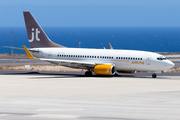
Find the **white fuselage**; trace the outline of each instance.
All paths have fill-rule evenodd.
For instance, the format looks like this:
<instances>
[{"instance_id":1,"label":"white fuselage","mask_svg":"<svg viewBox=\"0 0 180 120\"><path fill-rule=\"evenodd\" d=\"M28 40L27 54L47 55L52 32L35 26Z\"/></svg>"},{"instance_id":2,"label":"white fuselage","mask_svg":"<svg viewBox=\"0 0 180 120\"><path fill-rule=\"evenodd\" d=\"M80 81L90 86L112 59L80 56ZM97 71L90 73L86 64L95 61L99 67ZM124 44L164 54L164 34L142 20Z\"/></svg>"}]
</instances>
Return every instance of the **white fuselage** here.
<instances>
[{"instance_id":1,"label":"white fuselage","mask_svg":"<svg viewBox=\"0 0 180 120\"><path fill-rule=\"evenodd\" d=\"M151 52L142 51L130 50L118 50L112 49L114 50L106 49L92 49L74 48L31 48L32 50L36 50L40 52L31 52L34 57L39 58L47 58L51 59L64 60L64 61L68 60L82 62L86 62L98 64L110 64L114 65L117 71L162 71L170 68L174 66L174 65L175 64L168 60L163 56L159 54ZM74 66L70 66L65 64L65 66L73 67ZM57 64L56 62L52 62L52 63ZM84 68L79 66L78 66L80 68Z\"/></svg>"}]
</instances>

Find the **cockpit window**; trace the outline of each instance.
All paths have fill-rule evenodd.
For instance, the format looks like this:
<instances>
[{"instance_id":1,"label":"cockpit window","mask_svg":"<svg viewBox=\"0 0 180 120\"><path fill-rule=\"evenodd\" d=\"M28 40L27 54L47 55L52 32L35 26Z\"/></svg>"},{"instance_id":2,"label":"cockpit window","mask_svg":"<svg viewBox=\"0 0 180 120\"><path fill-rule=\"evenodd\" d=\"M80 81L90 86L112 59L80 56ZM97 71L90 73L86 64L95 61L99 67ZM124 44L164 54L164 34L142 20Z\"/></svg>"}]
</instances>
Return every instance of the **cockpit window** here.
<instances>
[{"instance_id":1,"label":"cockpit window","mask_svg":"<svg viewBox=\"0 0 180 120\"><path fill-rule=\"evenodd\" d=\"M165 60L167 59L163 56L161 56L156 59L158 60Z\"/></svg>"}]
</instances>

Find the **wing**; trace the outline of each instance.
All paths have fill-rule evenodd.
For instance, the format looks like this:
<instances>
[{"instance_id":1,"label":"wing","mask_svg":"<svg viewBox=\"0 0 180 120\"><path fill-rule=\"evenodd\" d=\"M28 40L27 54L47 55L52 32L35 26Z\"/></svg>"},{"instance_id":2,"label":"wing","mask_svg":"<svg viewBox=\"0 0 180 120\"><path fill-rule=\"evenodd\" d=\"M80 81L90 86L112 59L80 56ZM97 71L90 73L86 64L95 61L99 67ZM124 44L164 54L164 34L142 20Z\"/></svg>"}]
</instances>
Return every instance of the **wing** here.
<instances>
[{"instance_id":1,"label":"wing","mask_svg":"<svg viewBox=\"0 0 180 120\"><path fill-rule=\"evenodd\" d=\"M76 68L86 69L89 68L90 69L95 68L93 67L97 64L95 62L91 62L81 61L67 60L54 59L40 58L39 59L47 62L51 62L51 63L64 66Z\"/></svg>"},{"instance_id":2,"label":"wing","mask_svg":"<svg viewBox=\"0 0 180 120\"><path fill-rule=\"evenodd\" d=\"M103 65L101 64L105 65L106 64L111 65L115 65L113 63L109 63L95 62L81 61L68 60L54 59L41 58L39 59L47 62L50 62L54 64L65 66L74 68L89 69L95 69L93 68L97 65Z\"/></svg>"},{"instance_id":3,"label":"wing","mask_svg":"<svg viewBox=\"0 0 180 120\"><path fill-rule=\"evenodd\" d=\"M59 65L70 67L74 68L89 69L93 69L96 65L105 64L109 64L113 65L113 63L109 63L95 62L84 61L68 60L57 59L45 58L38 58L38 59L48 62ZM29 52L30 50L27 49L26 46L23 45L25 51L27 55L30 59L37 59ZM34 52L38 52L40 51L32 50L30 51Z\"/></svg>"}]
</instances>

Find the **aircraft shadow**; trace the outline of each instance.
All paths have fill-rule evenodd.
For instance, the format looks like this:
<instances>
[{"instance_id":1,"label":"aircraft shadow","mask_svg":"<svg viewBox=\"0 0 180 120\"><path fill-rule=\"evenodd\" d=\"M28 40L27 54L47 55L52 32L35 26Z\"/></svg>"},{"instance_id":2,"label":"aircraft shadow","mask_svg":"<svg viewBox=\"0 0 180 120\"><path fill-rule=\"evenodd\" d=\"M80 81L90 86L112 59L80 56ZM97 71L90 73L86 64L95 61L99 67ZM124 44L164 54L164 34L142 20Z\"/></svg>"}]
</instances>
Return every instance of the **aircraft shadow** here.
<instances>
[{"instance_id":1,"label":"aircraft shadow","mask_svg":"<svg viewBox=\"0 0 180 120\"><path fill-rule=\"evenodd\" d=\"M84 72L60 72L44 71L20 71L4 70L0 70L0 74L3 75L37 75L39 76L35 78L67 78L80 77L89 78L84 75ZM93 74L92 77L99 78L119 78L123 77L128 78L152 78L150 73L137 73L135 74L118 74L113 76L111 75L97 75ZM162 73L159 77L159 74L158 77L155 79L163 79L161 78L165 79L166 74L168 75L167 76L171 75L175 76L179 76L179 73L166 73L164 76ZM46 76L48 77L41 77L38 75Z\"/></svg>"}]
</instances>

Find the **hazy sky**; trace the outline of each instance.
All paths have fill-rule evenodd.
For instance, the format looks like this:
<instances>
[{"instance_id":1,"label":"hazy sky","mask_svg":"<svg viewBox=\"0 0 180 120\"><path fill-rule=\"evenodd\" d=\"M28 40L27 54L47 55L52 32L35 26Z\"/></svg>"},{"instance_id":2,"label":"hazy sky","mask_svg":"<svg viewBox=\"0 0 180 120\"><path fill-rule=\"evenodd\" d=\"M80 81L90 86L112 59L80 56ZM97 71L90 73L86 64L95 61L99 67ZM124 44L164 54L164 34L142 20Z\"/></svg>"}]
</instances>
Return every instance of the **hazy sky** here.
<instances>
[{"instance_id":1,"label":"hazy sky","mask_svg":"<svg viewBox=\"0 0 180 120\"><path fill-rule=\"evenodd\" d=\"M25 26L24 21L23 15L23 11L30 11L36 19L41 26L54 26L65 27L63 26L74 27L76 26L81 27L85 27L89 26L94 27L107 27L107 26L111 27L128 26L128 27L135 26L140 26L144 27L149 26L156 27L171 26L180 27L180 0L0 0L0 27L7 26Z\"/></svg>"}]
</instances>

